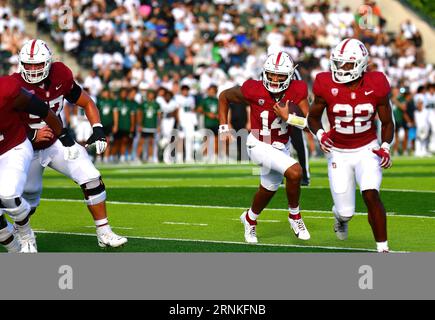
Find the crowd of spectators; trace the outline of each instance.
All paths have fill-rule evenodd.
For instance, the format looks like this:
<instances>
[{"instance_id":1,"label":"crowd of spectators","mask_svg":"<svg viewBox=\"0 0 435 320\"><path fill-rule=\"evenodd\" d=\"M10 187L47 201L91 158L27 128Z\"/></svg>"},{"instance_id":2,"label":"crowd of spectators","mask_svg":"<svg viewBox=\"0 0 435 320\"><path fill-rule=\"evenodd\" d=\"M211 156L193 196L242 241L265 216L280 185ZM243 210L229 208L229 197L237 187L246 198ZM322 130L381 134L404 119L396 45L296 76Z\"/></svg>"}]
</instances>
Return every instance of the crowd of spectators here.
<instances>
[{"instance_id":1,"label":"crowd of spectators","mask_svg":"<svg viewBox=\"0 0 435 320\"><path fill-rule=\"evenodd\" d=\"M303 0L215 0L208 2L194 0L186 1L94 0L31 0L27 6L27 16L37 22L40 31L48 33L61 49L71 54L85 70L93 70L77 76L96 100L106 88L117 98L121 89L133 90L136 102L142 104L146 90L156 91L156 96L163 99L168 91L175 101L181 93L181 88L187 86L196 106L191 111L196 112L211 85L216 87L217 95L224 89L243 82L249 78L260 79L262 63L269 52L285 49L292 56L302 77L310 85L318 72L329 70L329 50L346 37L358 37L367 47L371 56L370 70L379 70L386 74L394 88L393 99L396 121L400 123L396 139L398 153L406 154L415 149L412 141L424 130L414 129L420 121L419 104L427 111L429 128L426 141L435 128L430 123L434 117L433 86L435 82L435 70L432 64L426 63L422 36L411 20L404 21L397 32L392 33L386 32L387 22L375 1L364 0L356 13L338 1L319 0L306 5ZM11 32L14 36L22 33L23 24L16 21L17 11L8 10L4 0L0 0L0 29L2 36L2 49L16 54L21 40L10 40L4 30L4 25L10 25L9 30L16 28L20 32ZM204 125L203 117L213 117L210 113L200 113L198 125ZM171 115L173 110L160 110L161 118ZM430 139L433 145L430 151L435 153L435 137ZM317 153L311 138L311 154Z\"/></svg>"}]
</instances>

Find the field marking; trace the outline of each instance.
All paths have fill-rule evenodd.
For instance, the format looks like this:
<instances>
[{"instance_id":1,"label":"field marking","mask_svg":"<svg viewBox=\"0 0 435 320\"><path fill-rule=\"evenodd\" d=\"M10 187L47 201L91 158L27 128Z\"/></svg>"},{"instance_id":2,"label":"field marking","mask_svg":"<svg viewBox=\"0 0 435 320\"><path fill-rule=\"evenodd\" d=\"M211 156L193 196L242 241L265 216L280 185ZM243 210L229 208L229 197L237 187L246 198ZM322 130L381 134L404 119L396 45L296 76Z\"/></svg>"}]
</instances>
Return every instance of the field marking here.
<instances>
[{"instance_id":1,"label":"field marking","mask_svg":"<svg viewBox=\"0 0 435 320\"><path fill-rule=\"evenodd\" d=\"M264 223L262 222L269 223L279 223L284 221L276 220L264 220L260 219L257 221ZM239 221L240 223L240 219L231 219L231 221Z\"/></svg>"},{"instance_id":2,"label":"field marking","mask_svg":"<svg viewBox=\"0 0 435 320\"><path fill-rule=\"evenodd\" d=\"M167 221L163 222L163 224L174 225L181 225L198 226L208 226L208 224L199 223L195 223L179 222L174 222Z\"/></svg>"},{"instance_id":3,"label":"field marking","mask_svg":"<svg viewBox=\"0 0 435 320\"><path fill-rule=\"evenodd\" d=\"M111 226L111 229L129 230L134 230L134 228L126 227L120 227L112 226L111 224L110 228ZM97 227L95 226L84 226L84 228L90 228L94 229Z\"/></svg>"},{"instance_id":4,"label":"field marking","mask_svg":"<svg viewBox=\"0 0 435 320\"><path fill-rule=\"evenodd\" d=\"M114 186L108 188L110 189L129 189L133 188L142 189L150 189L183 188L258 188L258 184L254 185L199 185L197 184L193 186L187 185L164 185L132 187L130 186ZM435 193L435 190L423 190L401 189L393 189L388 188L384 189L381 189L381 191L395 192L418 193ZM182 178L172 179L165 179L131 178L127 179L130 180L136 180L159 181L182 181L187 180ZM77 186L50 186L45 188L68 189L77 189ZM311 186L307 187L302 185L302 189L331 189L327 186ZM240 178L227 178L230 179L242 179ZM109 178L104 180L116 179L114 178ZM280 186L280 188L284 188L284 186ZM213 178L208 178L211 180Z\"/></svg>"},{"instance_id":5,"label":"field marking","mask_svg":"<svg viewBox=\"0 0 435 320\"><path fill-rule=\"evenodd\" d=\"M274 244L268 243L254 244L248 244L244 242L230 241L191 239L169 238L152 237L130 236L125 236L130 239L149 240L174 241L187 242L209 243L222 244L230 244L250 246L278 247L311 248L317 249L340 250L355 250L367 252L377 252L373 249L361 248L340 247L326 246L309 246L305 245L283 244ZM95 234L68 232L44 231L39 231L36 233L47 234L74 235L75 236L85 236L96 237ZM410 253L407 251L390 251L390 253Z\"/></svg>"},{"instance_id":6,"label":"field marking","mask_svg":"<svg viewBox=\"0 0 435 320\"><path fill-rule=\"evenodd\" d=\"M108 201L107 200L106 204L121 205L146 206L172 207L190 208L217 209L229 209L246 210L246 207L215 206L194 205L180 204L149 203L130 202ZM428 216L414 215L400 215L395 212L390 212L386 215L390 217L414 218L431 219L435 219L435 217ZM61 199L41 198L41 200L51 202L64 202L83 203L83 200L67 199ZM301 212L307 211L310 212L332 214L332 211L319 210L311 209L306 209ZM271 211L289 211L286 209L269 208L264 210ZM353 215L358 216L367 216L367 213L357 212Z\"/></svg>"}]
</instances>

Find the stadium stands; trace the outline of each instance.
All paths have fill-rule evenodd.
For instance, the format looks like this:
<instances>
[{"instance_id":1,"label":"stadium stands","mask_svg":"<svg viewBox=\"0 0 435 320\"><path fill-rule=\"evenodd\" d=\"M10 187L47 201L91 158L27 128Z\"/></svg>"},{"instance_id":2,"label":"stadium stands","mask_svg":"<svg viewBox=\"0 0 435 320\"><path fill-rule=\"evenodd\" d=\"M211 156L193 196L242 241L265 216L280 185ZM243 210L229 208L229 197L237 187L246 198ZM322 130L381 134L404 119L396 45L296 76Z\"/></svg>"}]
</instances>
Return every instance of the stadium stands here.
<instances>
[{"instance_id":1,"label":"stadium stands","mask_svg":"<svg viewBox=\"0 0 435 320\"><path fill-rule=\"evenodd\" d=\"M425 62L425 53L422 48L423 39L412 21L403 21L401 29L393 34L385 32L386 21L378 7L372 1L365 1L357 12L352 12L350 8L341 6L339 1L310 1L311 5L304 5L304 1L298 0L283 1L277 0L216 0L206 3L201 1L77 0L48 0L14 1L7 5L5 0L0 0L0 31L2 35L0 55L0 69L4 74L9 69L22 42L26 37L19 21L17 7L21 8L27 18L36 22L40 32L49 33L54 42L61 48L71 53L84 69L94 69L101 80L116 94L122 86L156 90L163 86L177 96L183 84L187 84L198 103L211 84L216 84L219 92L249 78L260 78L262 62L268 52L281 49L287 50L298 64L302 78L311 84L317 73L329 69L329 50L345 37L356 37L365 43L371 54L371 70L378 70L386 73L393 87L399 88L402 96L408 90L413 96L419 90L424 106L431 108L431 117L435 116L433 91L428 85L435 82L435 71L432 65ZM413 117L415 107L411 99L406 111ZM88 88L97 96L102 88ZM409 119L407 126L414 127L415 123ZM372 19L367 19L367 12L373 12ZM409 150L399 150L405 155ZM397 138L403 138L403 131ZM10 7L17 3L15 10Z\"/></svg>"}]
</instances>

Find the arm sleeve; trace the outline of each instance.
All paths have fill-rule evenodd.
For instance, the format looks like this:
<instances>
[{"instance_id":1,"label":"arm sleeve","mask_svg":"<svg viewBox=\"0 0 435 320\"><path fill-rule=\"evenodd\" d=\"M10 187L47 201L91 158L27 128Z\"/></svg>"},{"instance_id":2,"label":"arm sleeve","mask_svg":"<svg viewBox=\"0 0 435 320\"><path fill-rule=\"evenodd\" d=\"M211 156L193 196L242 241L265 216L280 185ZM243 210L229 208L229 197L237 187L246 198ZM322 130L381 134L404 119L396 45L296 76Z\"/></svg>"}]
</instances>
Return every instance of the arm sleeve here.
<instances>
[{"instance_id":1,"label":"arm sleeve","mask_svg":"<svg viewBox=\"0 0 435 320\"><path fill-rule=\"evenodd\" d=\"M73 82L72 87L70 91L65 97L66 100L71 103L74 104L77 102L82 92L82 90L80 86L74 81Z\"/></svg>"},{"instance_id":2,"label":"arm sleeve","mask_svg":"<svg viewBox=\"0 0 435 320\"><path fill-rule=\"evenodd\" d=\"M34 95L32 95L30 99L29 104L26 105L23 111L38 116L43 119L47 117L49 110L49 106L41 100Z\"/></svg>"}]
</instances>

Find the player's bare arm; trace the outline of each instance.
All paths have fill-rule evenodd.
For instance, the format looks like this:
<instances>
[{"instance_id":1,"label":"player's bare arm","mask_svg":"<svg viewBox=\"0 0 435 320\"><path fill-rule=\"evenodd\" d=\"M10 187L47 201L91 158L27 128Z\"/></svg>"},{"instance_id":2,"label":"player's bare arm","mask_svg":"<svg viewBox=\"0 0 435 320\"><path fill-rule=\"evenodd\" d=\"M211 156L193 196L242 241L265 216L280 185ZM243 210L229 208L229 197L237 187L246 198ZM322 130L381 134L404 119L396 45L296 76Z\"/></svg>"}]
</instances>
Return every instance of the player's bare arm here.
<instances>
[{"instance_id":1,"label":"player's bare arm","mask_svg":"<svg viewBox=\"0 0 435 320\"><path fill-rule=\"evenodd\" d=\"M75 103L78 106L84 109L85 111L86 116L91 125L92 126L93 126L100 123L100 117L98 109L95 103L87 93L83 90L82 91L78 99Z\"/></svg>"},{"instance_id":2,"label":"player's bare arm","mask_svg":"<svg viewBox=\"0 0 435 320\"><path fill-rule=\"evenodd\" d=\"M394 136L394 121L393 121L391 105L389 100L386 96L377 107L378 116L380 121L381 121L381 136L382 142L386 142L390 144L393 140Z\"/></svg>"},{"instance_id":3,"label":"player's bare arm","mask_svg":"<svg viewBox=\"0 0 435 320\"><path fill-rule=\"evenodd\" d=\"M321 121L322 115L327 105L326 101L321 97L316 95L310 109L308 116L308 126L311 131L317 138L319 142L321 150L328 153L333 145L333 143L330 137L332 130L327 133L324 130Z\"/></svg>"},{"instance_id":4,"label":"player's bare arm","mask_svg":"<svg viewBox=\"0 0 435 320\"><path fill-rule=\"evenodd\" d=\"M243 95L240 86L236 86L222 91L218 100L219 126L219 133L221 136L221 140L225 140L228 139L233 140L233 137L228 136L230 128L228 121L229 117L229 104L232 103L244 104L249 105L249 103Z\"/></svg>"},{"instance_id":5,"label":"player's bare arm","mask_svg":"<svg viewBox=\"0 0 435 320\"><path fill-rule=\"evenodd\" d=\"M48 125L52 130L55 136L59 136L62 131L62 123L55 113L51 110L47 104L34 95L30 94L27 90L21 89L19 96L15 99L14 104L14 109L35 115L36 115L43 119Z\"/></svg>"},{"instance_id":6,"label":"player's bare arm","mask_svg":"<svg viewBox=\"0 0 435 320\"><path fill-rule=\"evenodd\" d=\"M312 133L316 134L319 129L323 129L322 125L321 120L322 115L327 105L325 100L321 97L319 96L315 96L314 102L311 106L310 111L308 117L308 126Z\"/></svg>"},{"instance_id":7,"label":"player's bare arm","mask_svg":"<svg viewBox=\"0 0 435 320\"><path fill-rule=\"evenodd\" d=\"M107 147L106 137L104 131L102 127L99 113L98 109L96 105L89 95L83 90L82 90L80 95L75 104L85 110L85 114L93 129L93 133L86 143L86 147L91 145L95 145L95 149L97 154L103 154Z\"/></svg>"},{"instance_id":8,"label":"player's bare arm","mask_svg":"<svg viewBox=\"0 0 435 320\"><path fill-rule=\"evenodd\" d=\"M381 122L381 141L382 139L381 147L372 151L381 158L380 166L385 169L392 167L392 162L390 154L390 145L393 140L394 134L394 122L392 116L392 112L390 102L388 97L384 97L377 106L377 111L379 119Z\"/></svg>"},{"instance_id":9,"label":"player's bare arm","mask_svg":"<svg viewBox=\"0 0 435 320\"><path fill-rule=\"evenodd\" d=\"M242 94L240 86L236 86L222 91L219 97L218 103L219 109L219 121L220 125L228 125L228 118L229 104L231 103L244 104L249 105L249 103Z\"/></svg>"}]
</instances>

